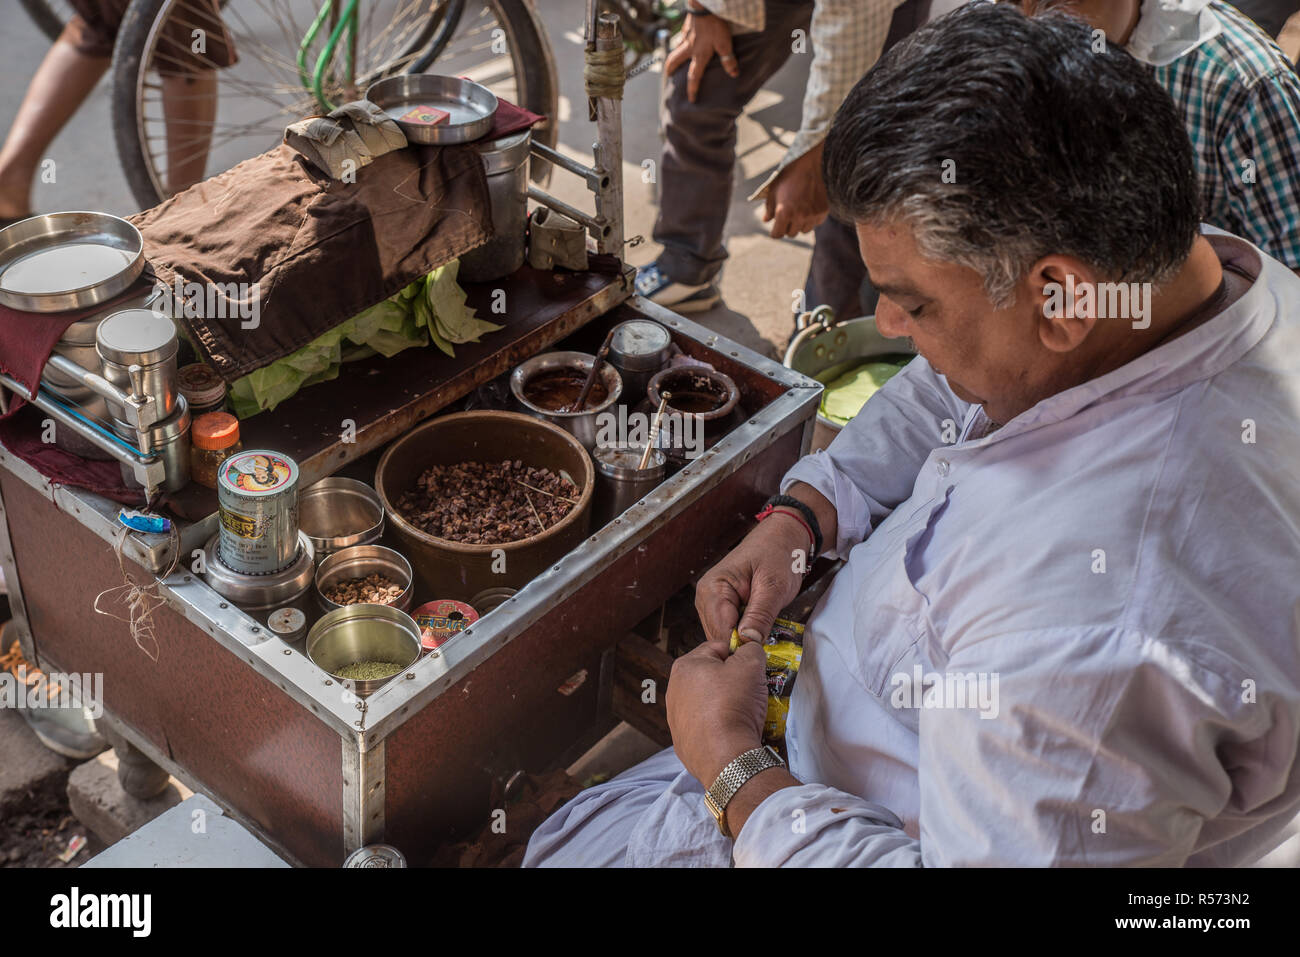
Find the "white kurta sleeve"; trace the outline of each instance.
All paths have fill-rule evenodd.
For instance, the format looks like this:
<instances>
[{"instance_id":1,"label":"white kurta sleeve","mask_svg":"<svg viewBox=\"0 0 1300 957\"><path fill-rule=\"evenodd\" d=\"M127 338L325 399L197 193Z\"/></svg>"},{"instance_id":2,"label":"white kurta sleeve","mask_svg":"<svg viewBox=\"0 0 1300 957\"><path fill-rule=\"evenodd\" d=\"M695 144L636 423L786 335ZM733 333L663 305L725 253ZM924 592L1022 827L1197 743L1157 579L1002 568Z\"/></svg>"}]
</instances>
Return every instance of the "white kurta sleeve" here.
<instances>
[{"instance_id":1,"label":"white kurta sleeve","mask_svg":"<svg viewBox=\"0 0 1300 957\"><path fill-rule=\"evenodd\" d=\"M931 451L940 446L955 441L972 407L958 399L923 357L917 356L885 385L842 430L826 450L802 458L785 475L780 486L783 492L799 481L811 485L835 505L837 516L837 541L824 544L824 555L842 558L869 534L872 528L912 493L915 479Z\"/></svg>"},{"instance_id":2,"label":"white kurta sleeve","mask_svg":"<svg viewBox=\"0 0 1300 957\"><path fill-rule=\"evenodd\" d=\"M1129 630L1066 628L983 638L955 653L945 674L998 676L988 708L968 698L965 708L940 695L945 707L922 707L920 714L919 780L921 796L918 838L910 837L890 810L830 787L813 784L784 789L768 797L747 820L735 844L735 862L745 866L1183 866L1207 821L1240 812L1245 822L1281 795L1276 767L1289 767L1295 756L1293 701L1240 702L1240 678L1245 672L1207 645L1170 645ZM1233 807L1233 794L1253 793L1252 807Z\"/></svg>"}]
</instances>

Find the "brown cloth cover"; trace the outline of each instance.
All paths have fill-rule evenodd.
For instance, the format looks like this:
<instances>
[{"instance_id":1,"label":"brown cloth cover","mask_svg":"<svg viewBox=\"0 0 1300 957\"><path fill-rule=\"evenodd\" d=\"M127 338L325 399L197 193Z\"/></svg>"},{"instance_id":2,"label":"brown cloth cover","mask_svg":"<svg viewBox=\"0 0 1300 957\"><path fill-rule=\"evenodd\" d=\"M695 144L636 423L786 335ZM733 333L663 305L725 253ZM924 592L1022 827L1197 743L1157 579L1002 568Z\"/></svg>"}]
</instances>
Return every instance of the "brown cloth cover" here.
<instances>
[{"instance_id":1,"label":"brown cloth cover","mask_svg":"<svg viewBox=\"0 0 1300 957\"><path fill-rule=\"evenodd\" d=\"M414 146L385 154L357 174L355 183L332 181L309 165L287 145L282 144L131 218L144 237L146 256L157 278L175 291L177 281L200 284L205 307L213 290L232 291L227 284L258 284L256 328L243 328L238 297L217 296L213 315L196 316L195 299L178 302L172 313L187 330L203 357L228 383L289 354L360 311L394 294L422 275L492 238L491 213L484 166L473 147Z\"/></svg>"}]
</instances>

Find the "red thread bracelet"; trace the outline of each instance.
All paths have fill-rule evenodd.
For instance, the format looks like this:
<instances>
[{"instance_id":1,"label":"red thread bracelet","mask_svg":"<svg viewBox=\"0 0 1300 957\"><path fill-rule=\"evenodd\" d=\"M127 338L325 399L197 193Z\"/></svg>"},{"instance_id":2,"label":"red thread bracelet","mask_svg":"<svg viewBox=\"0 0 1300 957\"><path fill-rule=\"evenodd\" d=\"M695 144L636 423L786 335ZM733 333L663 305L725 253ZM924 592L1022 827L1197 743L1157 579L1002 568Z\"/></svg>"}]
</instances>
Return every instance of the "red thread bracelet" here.
<instances>
[{"instance_id":1,"label":"red thread bracelet","mask_svg":"<svg viewBox=\"0 0 1300 957\"><path fill-rule=\"evenodd\" d=\"M769 505L756 515L756 520L760 522L774 514L785 514L799 522L806 530L810 538L810 552L815 545L816 539L811 527L804 517L795 510L785 506L775 506Z\"/></svg>"}]
</instances>

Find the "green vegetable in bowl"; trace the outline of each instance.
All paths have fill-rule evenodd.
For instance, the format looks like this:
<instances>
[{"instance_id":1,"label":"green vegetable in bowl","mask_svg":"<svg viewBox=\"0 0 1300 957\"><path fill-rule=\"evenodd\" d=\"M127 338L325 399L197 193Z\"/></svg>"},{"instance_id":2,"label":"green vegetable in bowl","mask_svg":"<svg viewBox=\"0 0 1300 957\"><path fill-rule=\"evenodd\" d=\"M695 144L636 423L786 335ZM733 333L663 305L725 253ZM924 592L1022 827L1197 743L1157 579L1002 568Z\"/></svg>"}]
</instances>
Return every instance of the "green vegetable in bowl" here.
<instances>
[{"instance_id":1,"label":"green vegetable in bowl","mask_svg":"<svg viewBox=\"0 0 1300 957\"><path fill-rule=\"evenodd\" d=\"M904 363L872 360L856 366L827 383L821 399L820 412L826 418L840 425L845 425L861 410L863 406L885 383L902 369Z\"/></svg>"}]
</instances>

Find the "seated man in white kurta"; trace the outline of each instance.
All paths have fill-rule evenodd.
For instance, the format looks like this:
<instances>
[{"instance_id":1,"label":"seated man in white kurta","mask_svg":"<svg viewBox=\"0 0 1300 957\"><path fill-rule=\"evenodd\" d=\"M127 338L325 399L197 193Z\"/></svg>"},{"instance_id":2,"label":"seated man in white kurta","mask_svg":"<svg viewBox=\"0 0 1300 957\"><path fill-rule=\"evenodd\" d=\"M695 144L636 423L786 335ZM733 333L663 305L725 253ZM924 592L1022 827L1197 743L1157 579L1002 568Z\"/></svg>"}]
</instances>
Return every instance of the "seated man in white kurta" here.
<instances>
[{"instance_id":1,"label":"seated man in white kurta","mask_svg":"<svg viewBox=\"0 0 1300 957\"><path fill-rule=\"evenodd\" d=\"M1252 862L1280 843L1300 804L1300 278L1243 239L1201 230L1189 143L1171 103L1139 64L1117 49L1094 53L1088 28L1064 18L1025 19L1013 7L977 4L918 32L864 77L841 109L826 145L825 173L834 204L857 224L862 256L882 296L876 321L885 335L911 338L920 354L873 398L825 452L801 459L781 484L803 506L778 509L700 582L696 603L710 640L675 663L666 699L674 747L573 799L532 836L526 865L1234 865ZM819 525L827 553L848 560L810 619L787 728L788 768L735 761L759 748L765 699L762 650L751 642L728 654L731 627L757 638L799 589L790 554L810 546ZM719 819L703 798L727 768L732 773ZM977 692L950 701L954 684Z\"/></svg>"}]
</instances>

